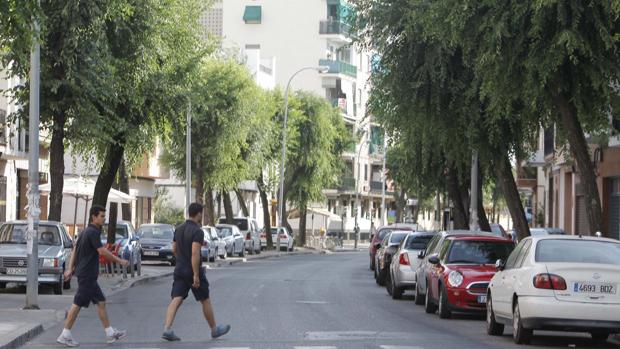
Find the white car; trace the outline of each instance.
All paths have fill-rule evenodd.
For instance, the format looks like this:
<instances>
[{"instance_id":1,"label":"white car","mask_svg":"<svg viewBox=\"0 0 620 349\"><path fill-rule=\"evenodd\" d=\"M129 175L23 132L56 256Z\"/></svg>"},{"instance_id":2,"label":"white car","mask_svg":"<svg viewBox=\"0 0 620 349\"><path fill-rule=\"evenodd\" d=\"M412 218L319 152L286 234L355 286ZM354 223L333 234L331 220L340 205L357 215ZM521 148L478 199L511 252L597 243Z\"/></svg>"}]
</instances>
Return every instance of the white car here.
<instances>
[{"instance_id":1,"label":"white car","mask_svg":"<svg viewBox=\"0 0 620 349\"><path fill-rule=\"evenodd\" d=\"M232 224L236 225L241 233L244 237L244 247L246 251L250 254L260 254L261 250L261 244L260 235L257 223L255 219L248 217L238 217L233 219ZM227 220L226 217L220 217L219 222L221 224L226 224Z\"/></svg>"},{"instance_id":2,"label":"white car","mask_svg":"<svg viewBox=\"0 0 620 349\"><path fill-rule=\"evenodd\" d=\"M386 289L393 299L400 299L405 290L415 289L416 283L416 271L420 263L419 255L421 251L425 250L429 241L437 234L433 232L410 232L407 236L401 243L390 264L389 278L386 282Z\"/></svg>"},{"instance_id":3,"label":"white car","mask_svg":"<svg viewBox=\"0 0 620 349\"><path fill-rule=\"evenodd\" d=\"M224 259L226 256L226 244L223 239L220 239L216 228L211 226L203 226L202 229L205 234L204 238L209 244L209 261L213 262L217 256L218 257Z\"/></svg>"},{"instance_id":4,"label":"white car","mask_svg":"<svg viewBox=\"0 0 620 349\"><path fill-rule=\"evenodd\" d=\"M554 235L526 237L518 245L505 262L497 261L498 271L492 279L487 292L487 333L491 335L503 335L504 325L513 325L513 340L520 345L530 343L534 330L549 330L589 332L595 341L605 342L610 334L620 332L620 293L617 288L620 283L620 241L602 238Z\"/></svg>"},{"instance_id":5,"label":"white car","mask_svg":"<svg viewBox=\"0 0 620 349\"><path fill-rule=\"evenodd\" d=\"M218 232L218 237L225 242L225 248L227 256L231 257L236 254L240 257L245 257L245 252L244 239L237 226L235 225L222 224L218 224L216 228Z\"/></svg>"},{"instance_id":6,"label":"white car","mask_svg":"<svg viewBox=\"0 0 620 349\"><path fill-rule=\"evenodd\" d=\"M278 233L280 237L280 249L288 250L289 251L293 251L294 238L288 233L288 230L282 227L277 227L275 228L271 228L272 240L274 245L277 245Z\"/></svg>"}]
</instances>

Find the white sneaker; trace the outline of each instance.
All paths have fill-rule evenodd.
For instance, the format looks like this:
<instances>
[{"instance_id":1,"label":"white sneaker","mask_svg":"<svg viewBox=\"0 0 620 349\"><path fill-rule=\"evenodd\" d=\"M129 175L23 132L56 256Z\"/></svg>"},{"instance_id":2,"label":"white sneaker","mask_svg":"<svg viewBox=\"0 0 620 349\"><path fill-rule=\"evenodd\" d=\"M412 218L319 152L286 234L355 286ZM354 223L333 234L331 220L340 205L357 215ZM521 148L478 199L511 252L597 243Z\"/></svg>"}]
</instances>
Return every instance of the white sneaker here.
<instances>
[{"instance_id":1,"label":"white sneaker","mask_svg":"<svg viewBox=\"0 0 620 349\"><path fill-rule=\"evenodd\" d=\"M79 346L79 343L71 337L67 337L61 334L57 339L57 341L58 343L66 345L68 347L75 347Z\"/></svg>"},{"instance_id":2,"label":"white sneaker","mask_svg":"<svg viewBox=\"0 0 620 349\"><path fill-rule=\"evenodd\" d=\"M127 331L123 330L119 330L114 328L113 331L114 331L112 335L110 336L106 335L106 340L108 344L113 343L127 336Z\"/></svg>"}]
</instances>

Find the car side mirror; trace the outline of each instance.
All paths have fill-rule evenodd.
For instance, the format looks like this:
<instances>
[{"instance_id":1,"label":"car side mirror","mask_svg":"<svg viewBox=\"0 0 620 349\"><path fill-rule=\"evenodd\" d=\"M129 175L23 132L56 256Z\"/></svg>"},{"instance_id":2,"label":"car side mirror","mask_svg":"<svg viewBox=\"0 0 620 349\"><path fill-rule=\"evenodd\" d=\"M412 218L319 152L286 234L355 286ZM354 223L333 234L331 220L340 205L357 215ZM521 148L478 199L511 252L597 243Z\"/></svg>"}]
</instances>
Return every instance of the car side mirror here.
<instances>
[{"instance_id":1,"label":"car side mirror","mask_svg":"<svg viewBox=\"0 0 620 349\"><path fill-rule=\"evenodd\" d=\"M419 259L423 259L425 256L425 250L421 250L418 254L417 258Z\"/></svg>"},{"instance_id":2,"label":"car side mirror","mask_svg":"<svg viewBox=\"0 0 620 349\"><path fill-rule=\"evenodd\" d=\"M65 243L65 248L70 249L72 249L74 245L73 246L73 242L70 241Z\"/></svg>"},{"instance_id":3,"label":"car side mirror","mask_svg":"<svg viewBox=\"0 0 620 349\"><path fill-rule=\"evenodd\" d=\"M432 264L436 265L440 263L440 260L438 256L436 255L432 255L434 256L429 257L428 262Z\"/></svg>"},{"instance_id":4,"label":"car side mirror","mask_svg":"<svg viewBox=\"0 0 620 349\"><path fill-rule=\"evenodd\" d=\"M495 264L497 271L501 271L505 269L505 261L501 259L498 259Z\"/></svg>"}]
</instances>

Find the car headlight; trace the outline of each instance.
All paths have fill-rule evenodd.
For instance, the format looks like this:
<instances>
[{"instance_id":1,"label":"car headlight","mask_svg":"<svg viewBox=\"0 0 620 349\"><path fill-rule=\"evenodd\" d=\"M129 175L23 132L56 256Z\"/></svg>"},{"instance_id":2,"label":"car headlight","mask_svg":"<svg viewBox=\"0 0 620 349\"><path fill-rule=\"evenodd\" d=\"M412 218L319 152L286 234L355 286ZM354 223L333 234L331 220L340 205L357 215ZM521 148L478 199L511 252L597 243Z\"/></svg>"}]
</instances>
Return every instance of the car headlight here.
<instances>
[{"instance_id":1,"label":"car headlight","mask_svg":"<svg viewBox=\"0 0 620 349\"><path fill-rule=\"evenodd\" d=\"M56 258L44 258L42 263L42 267L47 268L51 268L58 267L58 259Z\"/></svg>"},{"instance_id":2,"label":"car headlight","mask_svg":"<svg viewBox=\"0 0 620 349\"><path fill-rule=\"evenodd\" d=\"M453 287L458 287L462 284L463 280L464 279L462 274L460 272L456 271L451 271L448 276L448 283Z\"/></svg>"}]
</instances>

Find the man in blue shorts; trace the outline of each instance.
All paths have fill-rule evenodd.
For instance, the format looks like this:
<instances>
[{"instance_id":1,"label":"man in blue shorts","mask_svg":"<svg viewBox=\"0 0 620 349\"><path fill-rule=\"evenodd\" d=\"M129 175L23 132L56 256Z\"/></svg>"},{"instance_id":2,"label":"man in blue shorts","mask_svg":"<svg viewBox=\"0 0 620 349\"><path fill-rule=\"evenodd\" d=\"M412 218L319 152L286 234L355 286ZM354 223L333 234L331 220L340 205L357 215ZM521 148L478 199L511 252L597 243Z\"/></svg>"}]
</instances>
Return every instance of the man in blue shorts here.
<instances>
[{"instance_id":1,"label":"man in blue shorts","mask_svg":"<svg viewBox=\"0 0 620 349\"><path fill-rule=\"evenodd\" d=\"M201 228L203 205L193 202L188 209L189 218L175 230L172 249L176 259L176 264L173 276L173 282L171 294L172 299L167 309L164 332L161 338L171 341L177 341L181 339L173 333L172 324L178 309L191 290L196 300L201 303L204 316L211 329L211 337L215 339L224 335L230 330L230 325L216 325L215 319L209 297L209 284L206 278L205 270L202 266L201 248L204 241L204 233Z\"/></svg>"},{"instance_id":2,"label":"man in blue shorts","mask_svg":"<svg viewBox=\"0 0 620 349\"><path fill-rule=\"evenodd\" d=\"M80 344L72 337L71 330L82 307L88 307L91 302L96 305L98 314L104 328L107 343L113 343L126 336L126 331L116 329L110 326L105 305L105 298L97 282L99 271L99 255L104 256L108 261L127 266L129 262L115 256L102 245L101 238L102 227L105 222L105 208L98 205L93 205L90 210L90 224L80 235L75 245L70 261L64 276L68 281L75 272L78 282L78 286L73 303L67 315L64 328L61 335L57 338L57 342L73 348Z\"/></svg>"}]
</instances>

